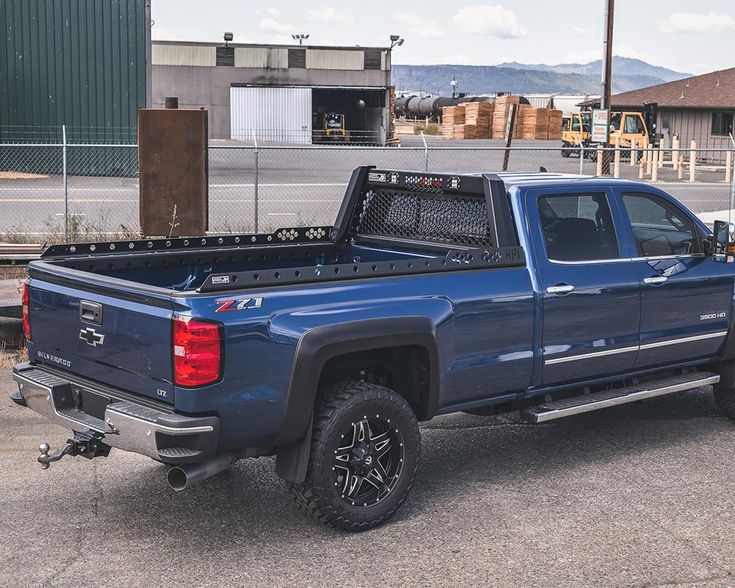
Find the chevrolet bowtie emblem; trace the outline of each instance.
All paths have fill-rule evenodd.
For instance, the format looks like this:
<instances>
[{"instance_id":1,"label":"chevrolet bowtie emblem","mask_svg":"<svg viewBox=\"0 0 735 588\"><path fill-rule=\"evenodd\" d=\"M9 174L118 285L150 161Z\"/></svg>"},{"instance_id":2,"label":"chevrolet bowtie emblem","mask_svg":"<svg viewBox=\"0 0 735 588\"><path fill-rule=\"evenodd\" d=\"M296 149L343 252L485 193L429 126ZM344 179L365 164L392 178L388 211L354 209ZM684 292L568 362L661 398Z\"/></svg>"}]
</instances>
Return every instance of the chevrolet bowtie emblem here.
<instances>
[{"instance_id":1,"label":"chevrolet bowtie emblem","mask_svg":"<svg viewBox=\"0 0 735 588\"><path fill-rule=\"evenodd\" d=\"M79 338L84 341L89 345L95 347L98 345L103 345L105 337L105 335L97 333L95 329L92 328L80 329Z\"/></svg>"}]
</instances>

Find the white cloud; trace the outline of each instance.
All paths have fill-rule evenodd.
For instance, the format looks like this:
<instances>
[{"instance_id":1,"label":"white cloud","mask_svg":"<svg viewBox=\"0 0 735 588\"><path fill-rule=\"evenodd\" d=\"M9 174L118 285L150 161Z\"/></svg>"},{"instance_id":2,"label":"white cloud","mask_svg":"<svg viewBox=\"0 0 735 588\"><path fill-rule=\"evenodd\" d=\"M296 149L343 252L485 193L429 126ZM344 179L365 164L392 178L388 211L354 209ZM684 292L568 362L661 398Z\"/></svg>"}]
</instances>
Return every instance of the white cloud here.
<instances>
[{"instance_id":1,"label":"white cloud","mask_svg":"<svg viewBox=\"0 0 735 588\"><path fill-rule=\"evenodd\" d=\"M407 28L409 32L420 36L437 38L445 36L445 31L442 25L435 21L428 20L419 16L407 13L398 13L393 16L393 20Z\"/></svg>"},{"instance_id":2,"label":"white cloud","mask_svg":"<svg viewBox=\"0 0 735 588\"><path fill-rule=\"evenodd\" d=\"M622 45L620 46L614 46L614 55L633 59L637 59L648 62L652 61L652 57L649 53L632 48L627 46Z\"/></svg>"},{"instance_id":3,"label":"white cloud","mask_svg":"<svg viewBox=\"0 0 735 588\"><path fill-rule=\"evenodd\" d=\"M166 27L165 27L156 23L152 27L151 32L151 36L153 40L161 40L165 41L178 40L177 35L172 31Z\"/></svg>"},{"instance_id":4,"label":"white cloud","mask_svg":"<svg viewBox=\"0 0 735 588\"><path fill-rule=\"evenodd\" d=\"M657 26L659 31L667 33L693 32L698 33L714 33L730 31L735 31L735 18L727 14L722 13L710 12L705 14L697 13L675 12L659 22Z\"/></svg>"},{"instance_id":5,"label":"white cloud","mask_svg":"<svg viewBox=\"0 0 735 588\"><path fill-rule=\"evenodd\" d=\"M282 34L291 33L295 31L294 25L281 23L272 18L261 19L258 23L258 28L262 31Z\"/></svg>"},{"instance_id":6,"label":"white cloud","mask_svg":"<svg viewBox=\"0 0 735 588\"><path fill-rule=\"evenodd\" d=\"M585 64L596 60L601 57L601 50L595 49L575 49L566 53L564 58L565 62L572 63L578 63Z\"/></svg>"},{"instance_id":7,"label":"white cloud","mask_svg":"<svg viewBox=\"0 0 735 588\"><path fill-rule=\"evenodd\" d=\"M259 9L255 11L255 14L259 16L265 15L274 18L280 17L282 13L279 9L275 8L268 8L266 9Z\"/></svg>"},{"instance_id":8,"label":"white cloud","mask_svg":"<svg viewBox=\"0 0 735 588\"><path fill-rule=\"evenodd\" d=\"M464 54L458 54L456 55L450 55L446 57L444 61L448 64L453 65L466 65L471 63L471 59L468 55Z\"/></svg>"},{"instance_id":9,"label":"white cloud","mask_svg":"<svg viewBox=\"0 0 735 588\"><path fill-rule=\"evenodd\" d=\"M334 7L322 5L317 8L312 8L307 10L307 14L310 19L316 21L328 24L343 23L348 23L353 22L352 16L336 10Z\"/></svg>"},{"instance_id":10,"label":"white cloud","mask_svg":"<svg viewBox=\"0 0 735 588\"><path fill-rule=\"evenodd\" d=\"M595 26L584 26L575 24L571 26L573 32L579 35L588 35L595 31Z\"/></svg>"},{"instance_id":11,"label":"white cloud","mask_svg":"<svg viewBox=\"0 0 735 588\"><path fill-rule=\"evenodd\" d=\"M528 32L519 25L513 11L505 8L502 4L494 5L483 4L464 7L458 10L451 19L463 33L494 36L500 38L513 39L525 36Z\"/></svg>"}]
</instances>

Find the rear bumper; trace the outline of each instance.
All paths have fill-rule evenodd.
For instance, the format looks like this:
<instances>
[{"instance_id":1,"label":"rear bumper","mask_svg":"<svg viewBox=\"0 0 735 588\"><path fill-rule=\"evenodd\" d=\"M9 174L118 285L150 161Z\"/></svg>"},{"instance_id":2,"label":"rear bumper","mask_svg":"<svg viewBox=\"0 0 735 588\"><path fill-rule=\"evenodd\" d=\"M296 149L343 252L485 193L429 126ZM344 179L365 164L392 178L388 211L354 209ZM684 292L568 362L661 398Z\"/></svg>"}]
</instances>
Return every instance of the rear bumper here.
<instances>
[{"instance_id":1,"label":"rear bumper","mask_svg":"<svg viewBox=\"0 0 735 588\"><path fill-rule=\"evenodd\" d=\"M219 419L215 417L190 417L155 408L148 403L138 402L127 394L96 386L93 382L67 379L54 370L25 363L17 365L13 371L13 378L18 384L18 392L10 395L13 401L22 406L28 407L46 418L51 422L81 432L91 431L103 435L102 442L112 447L145 455L162 462L173 464L199 462L215 452L219 436Z\"/></svg>"}]
</instances>

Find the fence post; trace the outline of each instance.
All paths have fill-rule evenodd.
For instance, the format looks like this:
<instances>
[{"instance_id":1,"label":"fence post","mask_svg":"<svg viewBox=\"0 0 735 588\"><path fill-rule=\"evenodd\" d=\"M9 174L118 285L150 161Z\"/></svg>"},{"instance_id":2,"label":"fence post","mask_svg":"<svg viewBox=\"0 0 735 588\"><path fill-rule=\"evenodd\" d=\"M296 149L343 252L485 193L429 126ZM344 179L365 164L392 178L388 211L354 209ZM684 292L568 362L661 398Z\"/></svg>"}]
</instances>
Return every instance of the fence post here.
<instances>
[{"instance_id":1,"label":"fence post","mask_svg":"<svg viewBox=\"0 0 735 588\"><path fill-rule=\"evenodd\" d=\"M596 175L601 177L602 173L603 163L602 159L603 157L603 152L602 148L598 147L596 153L597 154L596 161Z\"/></svg>"},{"instance_id":2,"label":"fence post","mask_svg":"<svg viewBox=\"0 0 735 588\"><path fill-rule=\"evenodd\" d=\"M64 227L65 241L69 243L69 213L68 190L67 158L67 142L66 127L64 123L62 126L62 164L64 200Z\"/></svg>"},{"instance_id":3,"label":"fence post","mask_svg":"<svg viewBox=\"0 0 735 588\"><path fill-rule=\"evenodd\" d=\"M639 173L638 175L639 179L644 179L645 164L644 163L644 150L642 149L641 153L641 157L638 163L639 167Z\"/></svg>"},{"instance_id":4,"label":"fence post","mask_svg":"<svg viewBox=\"0 0 735 588\"><path fill-rule=\"evenodd\" d=\"M424 148L425 170L425 172L428 172L429 166L429 155L428 146L426 141L425 136L423 131L420 132Z\"/></svg>"},{"instance_id":5,"label":"fence post","mask_svg":"<svg viewBox=\"0 0 735 588\"><path fill-rule=\"evenodd\" d=\"M689 178L689 182L696 182L696 158L697 154L696 149L696 141L692 140L690 144L690 157Z\"/></svg>"},{"instance_id":6,"label":"fence post","mask_svg":"<svg viewBox=\"0 0 735 588\"><path fill-rule=\"evenodd\" d=\"M658 167L661 168L663 167L663 162L665 154L666 146L666 141L664 136L661 141L659 148L657 159Z\"/></svg>"},{"instance_id":7,"label":"fence post","mask_svg":"<svg viewBox=\"0 0 735 588\"><path fill-rule=\"evenodd\" d=\"M646 151L646 175L651 175L652 171L652 166L653 152L651 144L647 142Z\"/></svg>"},{"instance_id":8,"label":"fence post","mask_svg":"<svg viewBox=\"0 0 735 588\"><path fill-rule=\"evenodd\" d=\"M580 141L579 162L579 174L583 176L584 168L584 156L585 158L584 149L585 149L584 145L585 144Z\"/></svg>"},{"instance_id":9,"label":"fence post","mask_svg":"<svg viewBox=\"0 0 735 588\"><path fill-rule=\"evenodd\" d=\"M637 144L635 138L631 138L630 155L629 165L634 167L637 163Z\"/></svg>"},{"instance_id":10,"label":"fence post","mask_svg":"<svg viewBox=\"0 0 735 588\"><path fill-rule=\"evenodd\" d=\"M683 154L680 150L678 153L677 151L677 179L679 180L683 180L684 166Z\"/></svg>"},{"instance_id":11,"label":"fence post","mask_svg":"<svg viewBox=\"0 0 735 588\"><path fill-rule=\"evenodd\" d=\"M252 135L255 149L254 150L255 165L254 184L254 232L259 233L259 152L256 133L253 128Z\"/></svg>"},{"instance_id":12,"label":"fence post","mask_svg":"<svg viewBox=\"0 0 735 588\"><path fill-rule=\"evenodd\" d=\"M673 169L676 170L678 169L679 161L679 149L680 145L678 135L674 135L672 139L672 157Z\"/></svg>"},{"instance_id":13,"label":"fence post","mask_svg":"<svg viewBox=\"0 0 735 588\"><path fill-rule=\"evenodd\" d=\"M654 148L652 162L652 166L651 181L655 183L658 179L658 175L659 163L662 156L662 153L660 149Z\"/></svg>"},{"instance_id":14,"label":"fence post","mask_svg":"<svg viewBox=\"0 0 735 588\"><path fill-rule=\"evenodd\" d=\"M725 179L726 183L730 183L732 176L733 152L731 148L726 154L726 162Z\"/></svg>"},{"instance_id":15,"label":"fence post","mask_svg":"<svg viewBox=\"0 0 735 588\"><path fill-rule=\"evenodd\" d=\"M616 135L615 143L614 160L614 173L613 171L614 178L620 178L620 165L621 161L620 144L620 136Z\"/></svg>"}]
</instances>

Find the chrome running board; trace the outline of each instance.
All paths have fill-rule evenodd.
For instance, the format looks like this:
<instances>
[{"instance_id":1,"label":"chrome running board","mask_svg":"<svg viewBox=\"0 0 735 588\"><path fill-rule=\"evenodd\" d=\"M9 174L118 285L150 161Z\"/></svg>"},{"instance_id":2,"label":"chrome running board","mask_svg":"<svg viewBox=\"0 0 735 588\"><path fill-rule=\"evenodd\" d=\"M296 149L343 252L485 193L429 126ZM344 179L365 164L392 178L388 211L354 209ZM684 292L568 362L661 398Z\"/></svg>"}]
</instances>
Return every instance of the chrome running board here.
<instances>
[{"instance_id":1,"label":"chrome running board","mask_svg":"<svg viewBox=\"0 0 735 588\"><path fill-rule=\"evenodd\" d=\"M614 406L676 393L718 383L721 377L717 374L706 372L693 372L685 374L617 389L603 391L545 403L520 411L520 416L528 422L535 424L541 423L577 414L594 411Z\"/></svg>"}]
</instances>

